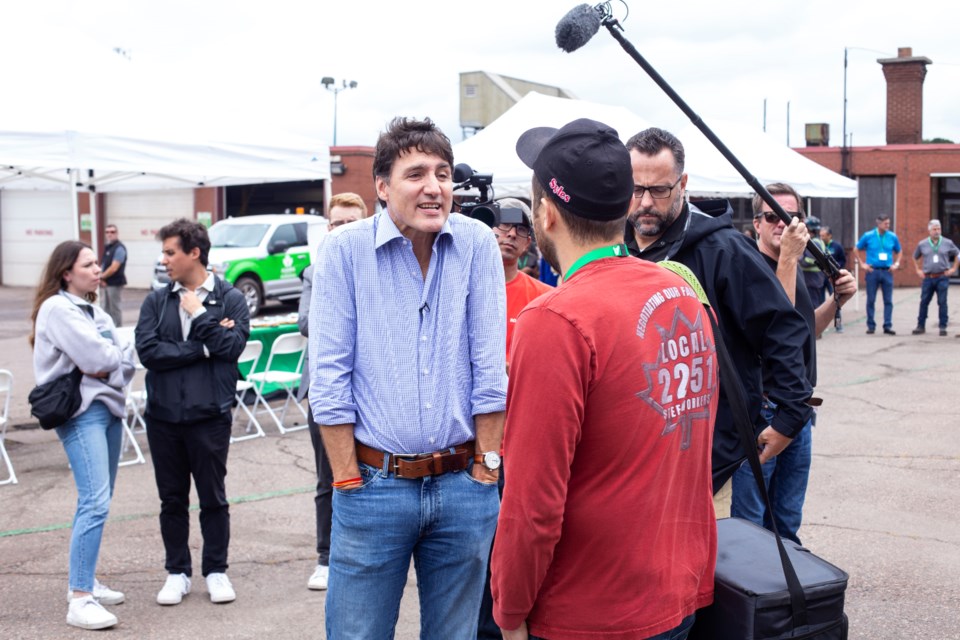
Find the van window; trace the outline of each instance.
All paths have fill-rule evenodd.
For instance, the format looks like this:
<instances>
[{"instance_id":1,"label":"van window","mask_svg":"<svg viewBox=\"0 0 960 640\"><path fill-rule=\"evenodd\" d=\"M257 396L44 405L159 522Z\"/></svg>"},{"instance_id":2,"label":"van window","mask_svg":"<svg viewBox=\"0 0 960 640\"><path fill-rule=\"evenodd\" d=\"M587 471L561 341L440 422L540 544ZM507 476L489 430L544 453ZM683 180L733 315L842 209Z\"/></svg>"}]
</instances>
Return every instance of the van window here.
<instances>
[{"instance_id":1,"label":"van window","mask_svg":"<svg viewBox=\"0 0 960 640\"><path fill-rule=\"evenodd\" d=\"M305 237L305 223L299 223L295 224L283 224L278 226L270 240L270 245L274 245L279 242L286 242L290 247L306 245ZM304 233L298 233L297 227L304 227Z\"/></svg>"},{"instance_id":2,"label":"van window","mask_svg":"<svg viewBox=\"0 0 960 640\"><path fill-rule=\"evenodd\" d=\"M212 247L242 247L246 248L258 246L269 228L268 224L216 224L209 229L209 235Z\"/></svg>"}]
</instances>

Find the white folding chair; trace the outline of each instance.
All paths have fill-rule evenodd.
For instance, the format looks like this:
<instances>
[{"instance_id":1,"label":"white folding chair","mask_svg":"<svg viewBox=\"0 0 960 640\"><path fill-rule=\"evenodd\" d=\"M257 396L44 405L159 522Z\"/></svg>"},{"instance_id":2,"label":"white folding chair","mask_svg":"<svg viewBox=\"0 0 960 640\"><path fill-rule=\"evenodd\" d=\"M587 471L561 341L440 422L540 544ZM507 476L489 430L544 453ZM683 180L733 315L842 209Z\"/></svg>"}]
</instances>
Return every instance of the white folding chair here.
<instances>
[{"instance_id":1,"label":"white folding chair","mask_svg":"<svg viewBox=\"0 0 960 640\"><path fill-rule=\"evenodd\" d=\"M301 370L307 345L307 339L299 333L294 332L281 335L274 342L264 371L248 374L247 379L255 384L257 396L253 413L257 414L260 403L273 420L281 434L307 428L307 414L301 403L297 401L293 391L301 380ZM280 385L286 394L283 407L279 417L263 396L263 389L266 384ZM304 420L304 424L288 428L282 425L291 402L298 409ZM296 367L294 371L277 370L273 368L274 358L285 355L288 360L298 356Z\"/></svg>"},{"instance_id":2,"label":"white folding chair","mask_svg":"<svg viewBox=\"0 0 960 640\"><path fill-rule=\"evenodd\" d=\"M0 394L4 395L2 414L0 414L0 454L7 469L8 477L0 482L0 485L9 484L17 484L18 482L13 466L5 447L5 436L8 423L10 396L12 395L13 375L9 370L0 370Z\"/></svg>"},{"instance_id":3,"label":"white folding chair","mask_svg":"<svg viewBox=\"0 0 960 640\"><path fill-rule=\"evenodd\" d=\"M239 379L236 384L236 407L233 413L234 423L239 412L245 413L248 419L245 435L241 436L231 436L231 443L265 436L263 429L255 414L246 406L244 399L247 392L252 390L257 398L254 405L255 410L260 399L259 392L255 383L249 380L249 373L253 373L263 349L263 341L253 340L247 343L237 362L238 368L244 367L249 364L249 372L246 379Z\"/></svg>"},{"instance_id":4,"label":"white folding chair","mask_svg":"<svg viewBox=\"0 0 960 640\"><path fill-rule=\"evenodd\" d=\"M145 433L147 428L144 416L147 402L147 392L141 373L145 370L134 348L134 360L136 371L135 376L126 390L126 409L129 423L133 433ZM134 332L133 328L122 327L117 329L122 344L128 342L134 345Z\"/></svg>"},{"instance_id":5,"label":"white folding chair","mask_svg":"<svg viewBox=\"0 0 960 640\"><path fill-rule=\"evenodd\" d=\"M146 433L146 423L144 417L147 396L146 389L134 390L135 377L125 389L125 410L126 414L122 420L123 436L123 443L121 447L121 459L117 466L126 466L136 464L145 464L145 458L136 440L135 433ZM122 345L134 344L134 327L121 327L116 329L118 342ZM143 367L134 348L134 356L137 372L141 371ZM135 456L127 460L122 459L124 455L132 446Z\"/></svg>"},{"instance_id":6,"label":"white folding chair","mask_svg":"<svg viewBox=\"0 0 960 640\"><path fill-rule=\"evenodd\" d=\"M145 460L134 433L126 417L121 419L123 432L123 443L121 447L121 459L118 465L119 467L137 464L145 464ZM126 460L122 459L125 453L131 446L134 451L134 457Z\"/></svg>"}]
</instances>

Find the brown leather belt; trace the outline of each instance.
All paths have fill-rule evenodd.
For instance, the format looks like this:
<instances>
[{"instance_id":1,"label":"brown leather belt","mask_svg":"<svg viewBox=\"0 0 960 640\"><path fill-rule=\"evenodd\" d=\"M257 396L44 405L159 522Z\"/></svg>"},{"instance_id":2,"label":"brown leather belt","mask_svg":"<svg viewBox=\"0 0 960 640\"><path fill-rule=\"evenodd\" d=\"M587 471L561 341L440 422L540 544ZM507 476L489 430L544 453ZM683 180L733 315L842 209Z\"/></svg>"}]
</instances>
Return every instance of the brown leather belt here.
<instances>
[{"instance_id":1,"label":"brown leather belt","mask_svg":"<svg viewBox=\"0 0 960 640\"><path fill-rule=\"evenodd\" d=\"M941 277L945 275L945 272L941 272L937 273L928 273L923 276L926 278L937 278Z\"/></svg>"},{"instance_id":2,"label":"brown leather belt","mask_svg":"<svg viewBox=\"0 0 960 640\"><path fill-rule=\"evenodd\" d=\"M470 441L441 451L421 454L388 454L356 441L356 452L358 461L377 468L383 468L385 456L388 456L387 471L393 473L399 478L416 479L466 469L474 454L474 442Z\"/></svg>"}]
</instances>

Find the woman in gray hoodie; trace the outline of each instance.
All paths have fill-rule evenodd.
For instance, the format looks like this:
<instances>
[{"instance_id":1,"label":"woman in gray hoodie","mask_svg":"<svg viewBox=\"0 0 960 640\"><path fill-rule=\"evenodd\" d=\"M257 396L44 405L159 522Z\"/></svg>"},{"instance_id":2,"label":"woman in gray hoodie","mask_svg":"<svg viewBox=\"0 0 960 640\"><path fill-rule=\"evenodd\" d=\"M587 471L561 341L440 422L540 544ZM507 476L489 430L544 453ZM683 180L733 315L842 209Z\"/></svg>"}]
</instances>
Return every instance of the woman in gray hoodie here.
<instances>
[{"instance_id":1,"label":"woman in gray hoodie","mask_svg":"<svg viewBox=\"0 0 960 640\"><path fill-rule=\"evenodd\" d=\"M80 241L67 241L58 245L49 258L37 290L32 313L33 329L30 339L33 349L34 371L37 385L71 372L76 366L84 373L80 386L82 401L80 408L66 423L56 429L70 462L78 492L78 501L71 534L67 624L87 629L100 629L114 626L118 619L101 604L118 604L124 601L124 594L105 587L96 580L95 573L104 524L108 514L118 466L122 436L122 419L125 414L125 388L135 373L132 345L119 344L113 321L100 307L93 305L100 283L100 267L93 251Z\"/></svg>"}]
</instances>

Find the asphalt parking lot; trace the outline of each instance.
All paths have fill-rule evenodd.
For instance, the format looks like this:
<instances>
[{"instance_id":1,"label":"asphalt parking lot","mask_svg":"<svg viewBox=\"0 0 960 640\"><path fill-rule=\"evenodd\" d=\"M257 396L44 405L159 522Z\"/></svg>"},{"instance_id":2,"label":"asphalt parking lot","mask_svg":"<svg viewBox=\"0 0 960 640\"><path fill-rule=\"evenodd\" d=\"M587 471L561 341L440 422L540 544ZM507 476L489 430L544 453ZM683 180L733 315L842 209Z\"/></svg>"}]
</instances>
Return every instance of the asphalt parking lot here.
<instances>
[{"instance_id":1,"label":"asphalt parking lot","mask_svg":"<svg viewBox=\"0 0 960 640\"><path fill-rule=\"evenodd\" d=\"M960 639L960 426L955 405L960 374L960 322L954 322L948 337L912 335L920 289L895 290L894 336L866 335L862 309L847 308L844 313L846 331L840 336L831 330L818 342L820 383L817 394L825 399L814 434L814 460L801 537L808 548L850 573L846 610L850 618L851 639ZM194 592L178 607L159 607L153 600L164 579L163 552L157 525L158 504L150 462L121 468L101 554L99 576L103 582L126 593L128 602L112 608L121 623L106 634L118 638L323 638L323 592L308 592L305 584L315 561L312 449L305 430L282 436L267 427L268 437L232 445L226 487L233 502L230 574L239 596L235 603L215 606L208 601L202 579L194 582ZM25 396L33 384L28 319L32 290L0 286L0 367L13 371L16 380L6 444L20 481L0 488L0 638L79 638L86 632L66 626L67 553L76 493L63 450L53 433L40 430L30 418ZM396 637L418 638L418 610L415 580L410 576ZM128 290L124 306L125 323L132 323L144 291ZM192 534L195 550L200 546L196 514ZM952 289L954 307L960 304L960 291Z\"/></svg>"}]
</instances>

